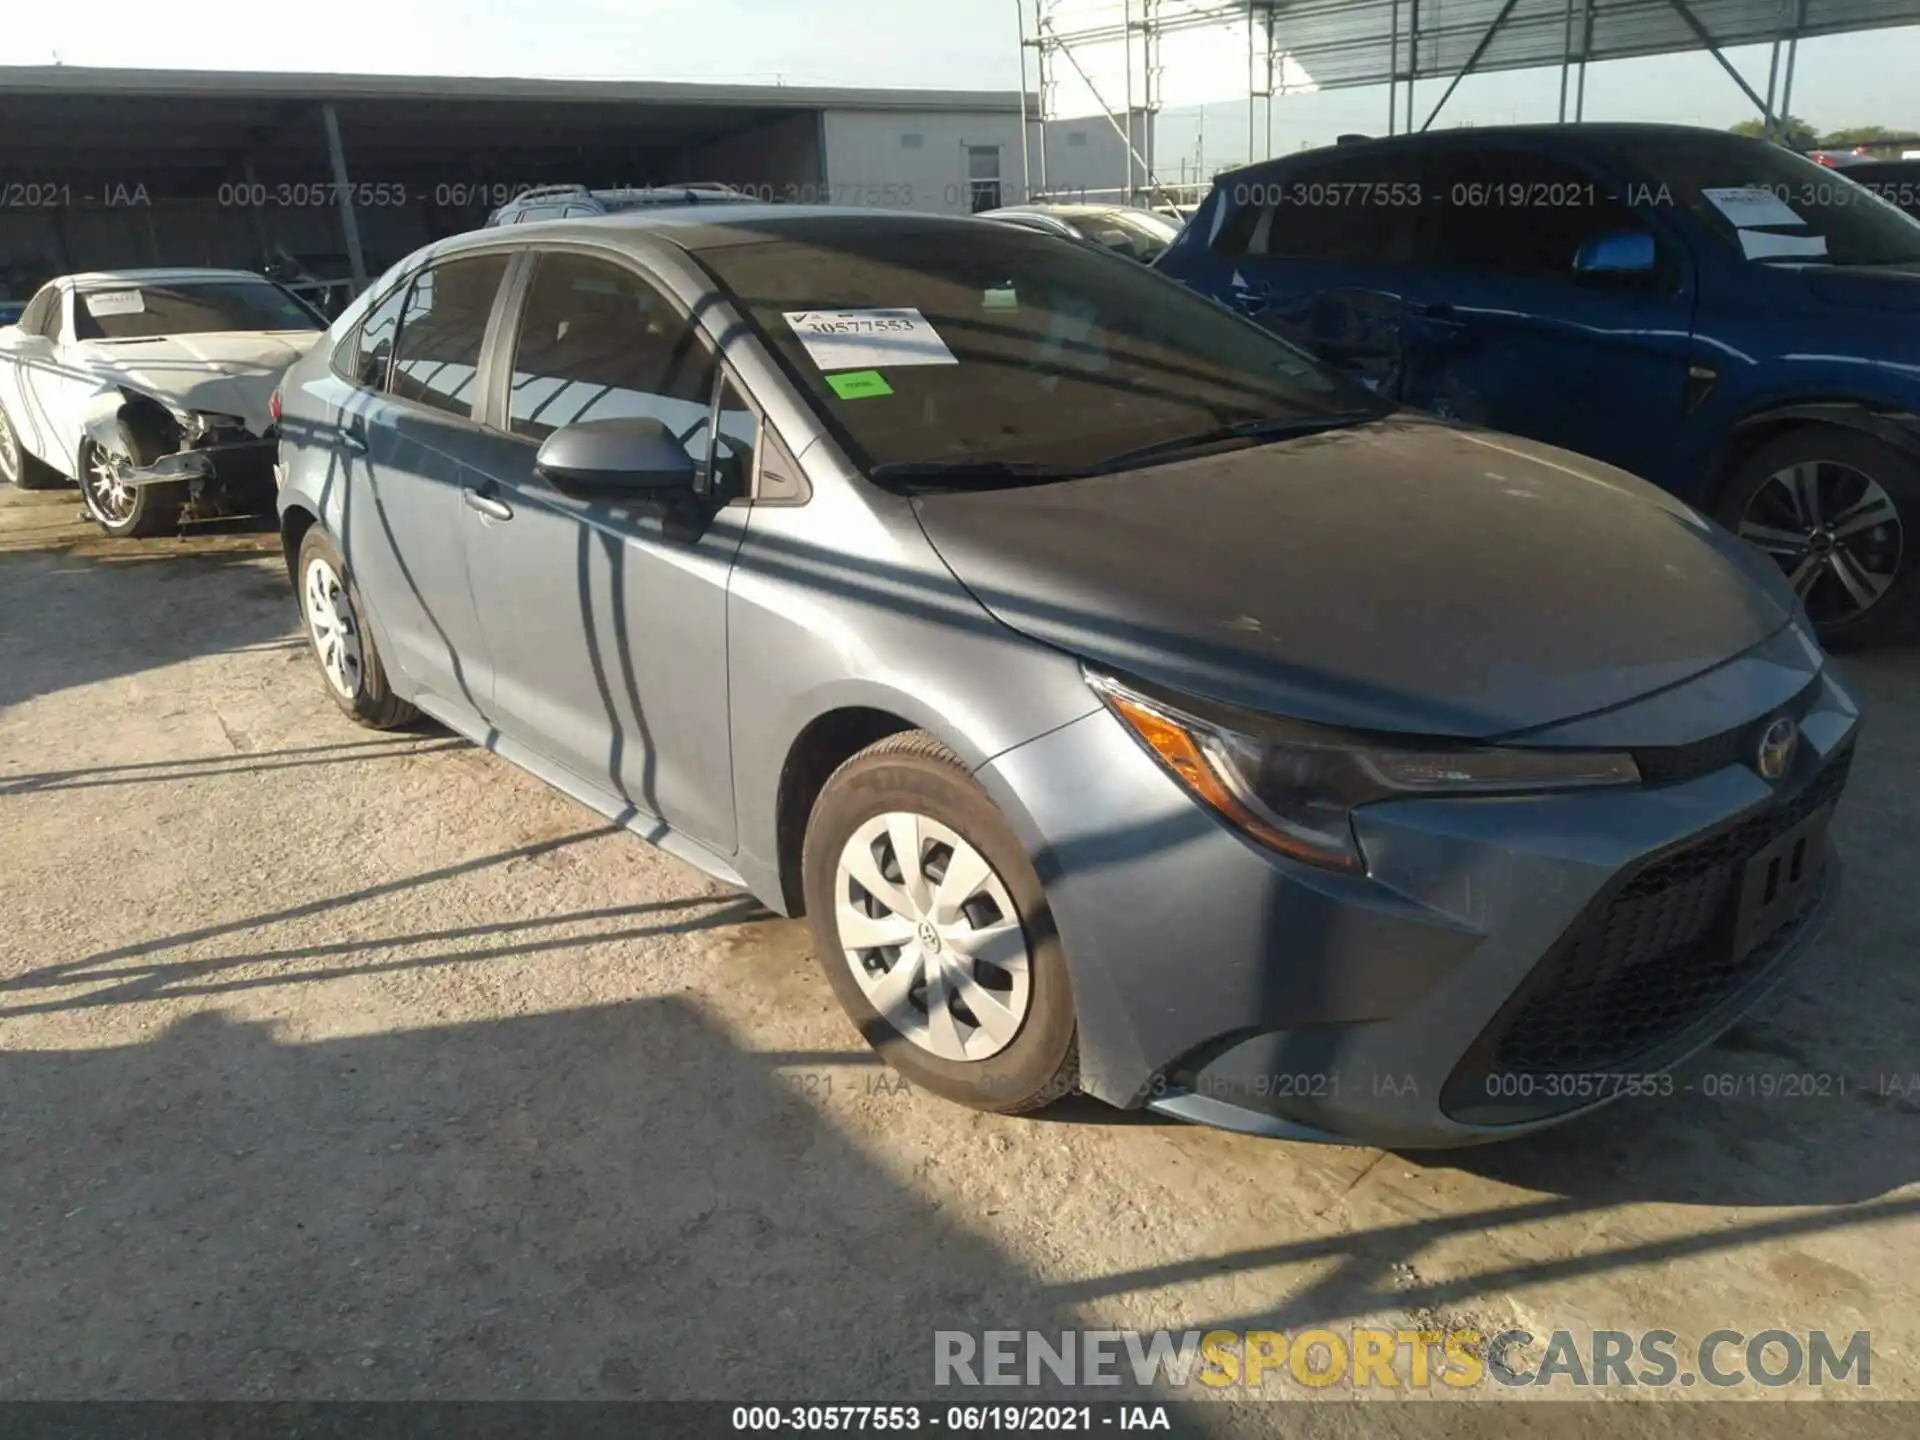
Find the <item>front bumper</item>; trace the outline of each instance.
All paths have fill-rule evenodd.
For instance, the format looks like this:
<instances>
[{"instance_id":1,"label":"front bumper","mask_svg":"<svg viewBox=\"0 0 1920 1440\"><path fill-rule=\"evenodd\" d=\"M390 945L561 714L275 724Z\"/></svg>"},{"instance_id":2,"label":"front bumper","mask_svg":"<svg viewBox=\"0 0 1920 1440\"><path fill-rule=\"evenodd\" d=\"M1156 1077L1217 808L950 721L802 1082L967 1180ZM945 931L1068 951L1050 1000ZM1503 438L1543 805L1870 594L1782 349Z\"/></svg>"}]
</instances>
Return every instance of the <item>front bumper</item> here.
<instances>
[{"instance_id":1,"label":"front bumper","mask_svg":"<svg viewBox=\"0 0 1920 1440\"><path fill-rule=\"evenodd\" d=\"M1825 676L1803 714L1801 755L1777 789L1738 762L1678 783L1552 796L1395 802L1362 809L1355 821L1370 871L1362 878L1301 867L1249 842L1188 799L1113 717L1102 710L995 759L979 776L1028 840L1068 956L1079 1013L1083 1087L1101 1099L1257 1133L1411 1148L1454 1146L1510 1136L1569 1118L1626 1093L1718 1035L1785 975L1834 910L1840 869L1832 854L1803 907L1758 947L1734 957L1726 876L1662 871L1708 854L1728 866L1792 825L1797 808L1827 805L1844 783L1859 712L1832 675Z\"/></svg>"},{"instance_id":2,"label":"front bumper","mask_svg":"<svg viewBox=\"0 0 1920 1440\"><path fill-rule=\"evenodd\" d=\"M270 438L235 441L182 450L156 458L151 464L131 466L121 478L123 485L138 486L184 483L196 481L215 483L226 489L259 489L270 494L273 488L277 441Z\"/></svg>"}]
</instances>

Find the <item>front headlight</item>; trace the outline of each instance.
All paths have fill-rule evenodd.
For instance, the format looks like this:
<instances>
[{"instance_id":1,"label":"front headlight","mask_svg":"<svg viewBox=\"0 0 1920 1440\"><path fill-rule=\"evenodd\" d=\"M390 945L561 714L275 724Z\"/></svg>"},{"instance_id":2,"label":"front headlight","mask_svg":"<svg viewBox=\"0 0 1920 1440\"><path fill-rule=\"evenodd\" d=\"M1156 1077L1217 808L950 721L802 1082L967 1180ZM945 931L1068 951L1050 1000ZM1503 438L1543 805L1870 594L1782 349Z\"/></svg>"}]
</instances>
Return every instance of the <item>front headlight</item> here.
<instances>
[{"instance_id":1,"label":"front headlight","mask_svg":"<svg viewBox=\"0 0 1920 1440\"><path fill-rule=\"evenodd\" d=\"M1635 784L1641 779L1634 759L1626 754L1522 749L1349 733L1191 701L1174 702L1088 669L1088 681L1111 710L1191 793L1250 836L1294 859L1322 867L1350 871L1364 868L1350 818L1356 807L1379 800L1424 796L1517 794Z\"/></svg>"}]
</instances>

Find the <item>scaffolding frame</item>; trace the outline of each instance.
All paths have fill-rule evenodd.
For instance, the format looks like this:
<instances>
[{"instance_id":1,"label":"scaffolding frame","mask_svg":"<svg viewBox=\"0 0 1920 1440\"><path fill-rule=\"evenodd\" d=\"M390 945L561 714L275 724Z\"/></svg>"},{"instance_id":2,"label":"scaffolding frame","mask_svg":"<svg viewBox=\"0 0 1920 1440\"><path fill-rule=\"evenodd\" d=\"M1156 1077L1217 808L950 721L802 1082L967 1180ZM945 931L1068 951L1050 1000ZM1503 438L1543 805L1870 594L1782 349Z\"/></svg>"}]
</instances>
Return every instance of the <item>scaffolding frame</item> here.
<instances>
[{"instance_id":1,"label":"scaffolding frame","mask_svg":"<svg viewBox=\"0 0 1920 1440\"><path fill-rule=\"evenodd\" d=\"M1799 41L1810 35L1844 33L1920 21L1920 0L1878 0L1864 16L1860 5L1814 19L1809 10L1824 0L1749 0L1739 36L1716 35L1690 0L1494 0L1490 19L1464 32L1459 23L1423 28L1423 0L1357 0L1348 10L1385 10L1386 34L1357 38L1351 45L1385 42L1384 72L1320 85L1323 89L1385 83L1388 135L1430 130L1467 76L1498 69L1559 67L1558 121L1584 120L1589 64L1594 60L1692 51L1709 53L1758 113L1766 136L1781 140L1790 109ZM1203 195L1211 177L1196 185L1169 183L1156 169L1155 131L1164 96L1163 38L1184 30L1245 27L1248 164L1273 157L1274 99L1284 92L1285 37L1294 22L1324 27L1344 7L1329 0L1240 0L1122 0L1119 19L1064 28L1057 20L1058 0L1017 0L1022 92L1027 95L1027 55L1032 51L1037 67L1038 114L1023 117L1022 179L1028 199L1050 199L1047 170L1048 122L1069 118L1054 113L1056 86L1063 65L1082 82L1123 144L1127 167L1121 185L1076 193L1110 195L1127 204L1180 203ZM1489 54L1520 24L1539 33L1544 22L1558 27L1558 55L1532 50L1527 60L1489 63ZM1075 51L1119 44L1126 80L1118 95L1101 94ZM1768 73L1764 93L1726 57L1727 47L1769 44ZM1415 87L1422 80L1445 80L1445 88L1423 119L1417 119ZM1647 16L1668 11L1681 28L1656 36ZM1029 124L1037 125L1038 186L1026 141ZM1596 48L1596 27L1604 24L1623 37ZM1467 51L1456 63L1440 64L1442 46Z\"/></svg>"}]
</instances>

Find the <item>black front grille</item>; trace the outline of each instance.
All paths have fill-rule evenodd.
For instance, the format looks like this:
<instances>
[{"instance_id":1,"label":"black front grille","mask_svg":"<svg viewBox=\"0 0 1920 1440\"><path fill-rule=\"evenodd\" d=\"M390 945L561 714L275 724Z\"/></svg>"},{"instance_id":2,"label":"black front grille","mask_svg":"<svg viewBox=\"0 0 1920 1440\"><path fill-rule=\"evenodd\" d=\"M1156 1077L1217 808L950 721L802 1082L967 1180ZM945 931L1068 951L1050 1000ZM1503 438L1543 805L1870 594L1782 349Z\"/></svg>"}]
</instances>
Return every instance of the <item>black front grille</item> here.
<instances>
[{"instance_id":1,"label":"black front grille","mask_svg":"<svg viewBox=\"0 0 1920 1440\"><path fill-rule=\"evenodd\" d=\"M1617 886L1572 927L1485 1031L1449 1080L1442 1107L1459 1116L1455 1102L1478 1110L1488 1095L1500 1093L1489 1077L1618 1073L1675 1039L1769 968L1802 926L1824 887L1810 886L1806 902L1771 934L1741 953L1734 933L1741 880L1747 861L1841 795L1853 757L1850 750L1834 758L1797 795L1773 809L1653 860ZM1542 1114L1581 1102L1541 1103Z\"/></svg>"},{"instance_id":2,"label":"black front grille","mask_svg":"<svg viewBox=\"0 0 1920 1440\"><path fill-rule=\"evenodd\" d=\"M1785 716L1799 721L1814 707L1824 682L1817 677L1789 702L1753 721L1687 745L1643 748L1632 752L1644 783L1651 785L1679 783L1738 764L1751 764L1757 753L1759 737L1776 720Z\"/></svg>"}]
</instances>

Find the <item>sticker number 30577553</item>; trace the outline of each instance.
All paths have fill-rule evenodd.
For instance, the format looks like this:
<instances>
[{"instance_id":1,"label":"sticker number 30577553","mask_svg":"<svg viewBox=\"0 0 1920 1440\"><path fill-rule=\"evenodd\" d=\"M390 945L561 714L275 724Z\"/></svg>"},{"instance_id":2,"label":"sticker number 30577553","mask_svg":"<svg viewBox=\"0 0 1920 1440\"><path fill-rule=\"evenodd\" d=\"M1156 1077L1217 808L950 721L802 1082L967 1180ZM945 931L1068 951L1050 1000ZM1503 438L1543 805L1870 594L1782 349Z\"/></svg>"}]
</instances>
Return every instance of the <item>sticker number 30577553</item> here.
<instances>
[{"instance_id":1,"label":"sticker number 30577553","mask_svg":"<svg viewBox=\"0 0 1920 1440\"><path fill-rule=\"evenodd\" d=\"M817 367L824 372L959 363L935 329L916 308L783 312L783 317Z\"/></svg>"}]
</instances>

